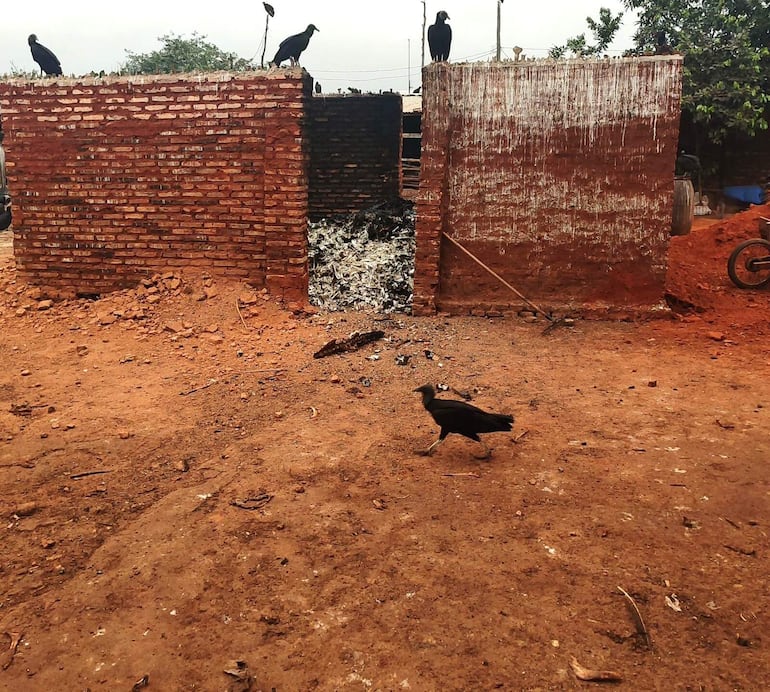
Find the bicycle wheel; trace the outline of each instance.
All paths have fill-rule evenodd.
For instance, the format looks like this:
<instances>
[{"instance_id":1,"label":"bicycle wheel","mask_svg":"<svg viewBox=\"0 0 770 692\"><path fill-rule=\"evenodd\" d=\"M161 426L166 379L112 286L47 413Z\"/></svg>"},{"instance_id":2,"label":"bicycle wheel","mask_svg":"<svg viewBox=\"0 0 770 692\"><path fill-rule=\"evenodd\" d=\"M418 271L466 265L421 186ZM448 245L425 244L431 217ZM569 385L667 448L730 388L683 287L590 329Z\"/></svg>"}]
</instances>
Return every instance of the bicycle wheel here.
<instances>
[{"instance_id":1,"label":"bicycle wheel","mask_svg":"<svg viewBox=\"0 0 770 692\"><path fill-rule=\"evenodd\" d=\"M735 247L728 260L727 270L730 278L737 287L747 289L760 288L770 284L770 242L757 238L745 241Z\"/></svg>"}]
</instances>

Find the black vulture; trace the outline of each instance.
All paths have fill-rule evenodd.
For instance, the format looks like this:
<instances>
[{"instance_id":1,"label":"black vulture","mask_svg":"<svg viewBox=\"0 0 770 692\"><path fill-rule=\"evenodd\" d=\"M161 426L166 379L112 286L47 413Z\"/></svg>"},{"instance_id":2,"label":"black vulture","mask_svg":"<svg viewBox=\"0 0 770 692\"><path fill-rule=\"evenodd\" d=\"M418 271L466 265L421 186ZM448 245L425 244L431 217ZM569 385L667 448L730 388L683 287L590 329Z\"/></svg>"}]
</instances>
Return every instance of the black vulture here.
<instances>
[{"instance_id":1,"label":"black vulture","mask_svg":"<svg viewBox=\"0 0 770 692\"><path fill-rule=\"evenodd\" d=\"M656 34L656 44L655 53L658 55L670 55L674 53L673 48L669 45L667 41L666 34L664 31L657 31Z\"/></svg>"},{"instance_id":2,"label":"black vulture","mask_svg":"<svg viewBox=\"0 0 770 692\"><path fill-rule=\"evenodd\" d=\"M314 25L310 23L303 32L289 37L280 43L278 50L270 64L279 67L282 62L289 58L291 66L299 65L299 55L307 48L310 39L314 32L320 30Z\"/></svg>"},{"instance_id":3,"label":"black vulture","mask_svg":"<svg viewBox=\"0 0 770 692\"><path fill-rule=\"evenodd\" d=\"M317 94L321 94L322 92L322 87L320 83L319 82L315 82L315 93Z\"/></svg>"},{"instance_id":4,"label":"black vulture","mask_svg":"<svg viewBox=\"0 0 770 692\"><path fill-rule=\"evenodd\" d=\"M52 51L38 42L36 34L32 34L28 37L28 41L33 59L41 67L41 77L44 71L46 75L53 76L63 75L60 61Z\"/></svg>"},{"instance_id":5,"label":"black vulture","mask_svg":"<svg viewBox=\"0 0 770 692\"><path fill-rule=\"evenodd\" d=\"M435 398L435 390L432 385L427 384L413 390L422 394L423 405L440 427L440 433L439 438L419 454L428 455L451 433L459 434L480 443L484 449L484 455L476 458L489 458L491 451L478 435L483 433L511 431L514 420L513 415L489 413L463 401L440 399Z\"/></svg>"},{"instance_id":6,"label":"black vulture","mask_svg":"<svg viewBox=\"0 0 770 692\"><path fill-rule=\"evenodd\" d=\"M437 13L435 24L429 26L427 34L431 57L433 61L448 61L452 38L452 32L451 27L444 22L450 18L445 10Z\"/></svg>"}]
</instances>

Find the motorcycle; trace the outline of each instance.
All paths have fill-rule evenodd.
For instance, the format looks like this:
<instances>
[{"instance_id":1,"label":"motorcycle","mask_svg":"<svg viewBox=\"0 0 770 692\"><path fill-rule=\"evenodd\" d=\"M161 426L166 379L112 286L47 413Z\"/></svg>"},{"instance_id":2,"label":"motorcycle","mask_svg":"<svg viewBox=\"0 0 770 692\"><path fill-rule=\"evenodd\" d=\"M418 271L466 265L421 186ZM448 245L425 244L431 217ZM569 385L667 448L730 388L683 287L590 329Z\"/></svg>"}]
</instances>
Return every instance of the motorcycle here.
<instances>
[{"instance_id":1,"label":"motorcycle","mask_svg":"<svg viewBox=\"0 0 770 692\"><path fill-rule=\"evenodd\" d=\"M750 239L742 242L734 248L728 259L727 268L728 276L737 287L745 289L761 288L770 284L770 219L759 217L765 223L763 237Z\"/></svg>"}]
</instances>

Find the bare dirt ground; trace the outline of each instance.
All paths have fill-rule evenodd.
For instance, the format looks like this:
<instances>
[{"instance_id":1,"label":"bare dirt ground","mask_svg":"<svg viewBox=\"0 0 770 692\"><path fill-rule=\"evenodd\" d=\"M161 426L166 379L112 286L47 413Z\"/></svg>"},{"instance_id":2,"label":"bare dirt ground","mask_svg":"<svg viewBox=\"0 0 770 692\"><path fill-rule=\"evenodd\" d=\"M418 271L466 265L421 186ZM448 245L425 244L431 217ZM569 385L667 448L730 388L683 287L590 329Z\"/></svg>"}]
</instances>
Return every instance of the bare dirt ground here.
<instances>
[{"instance_id":1,"label":"bare dirt ground","mask_svg":"<svg viewBox=\"0 0 770 692\"><path fill-rule=\"evenodd\" d=\"M756 216L766 207L672 240L669 292L680 314L640 323L585 321L541 335L544 325L517 320L309 313L282 305L246 287L199 276L159 277L154 284L93 300L46 303L36 290L18 282L7 241L0 253L0 475L2 538L0 570L0 650L9 646L10 633L23 633L16 650L0 653L0 690L129 690L146 675L147 690L533 690L582 688L569 664L573 656L585 667L618 673L629 690L757 690L770 688L770 559L768 551L770 472L769 291L745 292L731 286L724 269L728 253L741 238L757 235ZM473 404L517 416L514 433L486 436L495 453L488 462L474 459L474 443L452 437L429 458L414 455L438 434L413 388L438 381L473 395ZM355 353L313 359L320 345L356 330L383 329L386 338ZM635 600L649 635L646 643L619 587ZM242 660L241 680L223 672Z\"/></svg>"}]
</instances>

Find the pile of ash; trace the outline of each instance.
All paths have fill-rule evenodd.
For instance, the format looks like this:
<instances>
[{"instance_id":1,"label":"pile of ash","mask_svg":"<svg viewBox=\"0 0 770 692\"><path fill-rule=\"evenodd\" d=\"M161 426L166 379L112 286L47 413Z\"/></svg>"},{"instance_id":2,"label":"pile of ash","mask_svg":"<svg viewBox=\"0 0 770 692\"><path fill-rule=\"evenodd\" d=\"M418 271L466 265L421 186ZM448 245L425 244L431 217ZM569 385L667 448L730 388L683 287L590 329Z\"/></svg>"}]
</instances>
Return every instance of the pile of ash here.
<instances>
[{"instance_id":1,"label":"pile of ash","mask_svg":"<svg viewBox=\"0 0 770 692\"><path fill-rule=\"evenodd\" d=\"M378 204L351 215L336 215L308 225L309 299L313 305L330 311L368 308L383 312L410 312L412 302L415 248L415 216L413 203L405 200Z\"/></svg>"}]
</instances>

